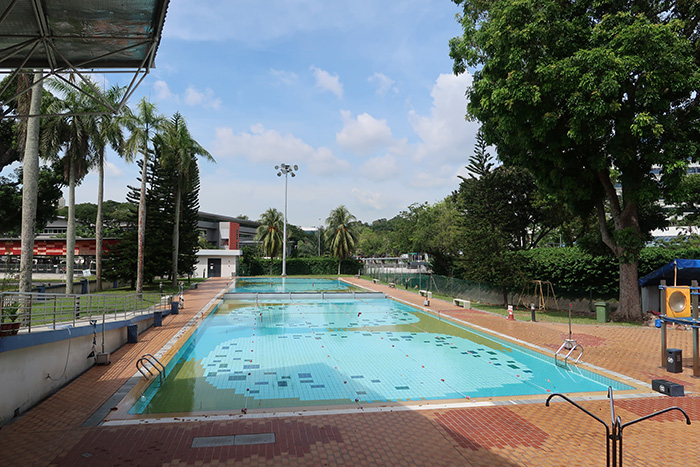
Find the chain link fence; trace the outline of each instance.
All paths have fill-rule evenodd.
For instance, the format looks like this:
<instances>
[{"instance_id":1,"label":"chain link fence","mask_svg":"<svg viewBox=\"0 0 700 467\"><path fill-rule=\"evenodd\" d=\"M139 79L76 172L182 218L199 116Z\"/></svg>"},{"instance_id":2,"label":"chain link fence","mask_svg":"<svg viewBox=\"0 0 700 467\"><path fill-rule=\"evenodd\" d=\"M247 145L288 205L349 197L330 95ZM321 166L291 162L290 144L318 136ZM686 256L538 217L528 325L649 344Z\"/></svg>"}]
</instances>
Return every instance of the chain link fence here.
<instances>
[{"instance_id":1,"label":"chain link fence","mask_svg":"<svg viewBox=\"0 0 700 467\"><path fill-rule=\"evenodd\" d=\"M398 268L365 268L364 274L383 283L393 283L398 288L421 290L427 290L447 298L458 298L480 303L495 305L504 305L504 292L502 288L485 282L468 281L456 278L426 273L405 272ZM521 307L528 308L534 303L537 309L543 310L568 309L570 305L573 311L589 312L593 310L595 301L587 291L582 291L581 295L564 297L556 295L554 288L550 289L545 287L538 290L534 283L517 290L512 289L507 291L507 303Z\"/></svg>"}]
</instances>

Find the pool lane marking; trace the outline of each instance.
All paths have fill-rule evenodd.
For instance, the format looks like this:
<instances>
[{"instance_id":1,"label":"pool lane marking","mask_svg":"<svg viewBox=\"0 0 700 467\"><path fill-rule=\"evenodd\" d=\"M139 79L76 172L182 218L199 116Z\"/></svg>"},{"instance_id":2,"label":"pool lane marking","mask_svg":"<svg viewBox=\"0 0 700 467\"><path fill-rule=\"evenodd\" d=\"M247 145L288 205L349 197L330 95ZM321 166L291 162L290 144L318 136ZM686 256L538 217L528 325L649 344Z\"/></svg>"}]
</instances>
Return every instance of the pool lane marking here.
<instances>
[{"instance_id":1,"label":"pool lane marking","mask_svg":"<svg viewBox=\"0 0 700 467\"><path fill-rule=\"evenodd\" d=\"M460 394L463 398L470 399L470 396L460 390L455 386L447 381L446 378L439 378L439 375L433 370L426 369L418 360L405 354L405 350L401 349L404 354L422 368L427 370L434 378L439 379L452 390L453 393ZM539 389L544 393L550 393L552 391L527 380L520 378L519 375L514 375L503 368L494 368L498 371L506 375L510 379L520 382L524 382ZM385 314L389 315L409 313L413 313L415 312L394 309L391 311L386 311ZM407 323L412 327L426 334L433 334L422 328L416 323ZM453 338L458 337L447 334L436 334L446 337ZM371 307L376 306L359 299L362 302ZM435 317L432 313L428 313L428 316ZM469 349L461 349L465 351ZM437 318L440 319L439 315Z\"/></svg>"},{"instance_id":2,"label":"pool lane marking","mask_svg":"<svg viewBox=\"0 0 700 467\"><path fill-rule=\"evenodd\" d=\"M476 329L483 332L488 335L494 335L508 342L514 342L528 349L534 349L545 356L553 354L552 350L540 346L506 334L495 331L491 329L468 322L455 317L449 316L447 319L458 323L468 328ZM626 382L632 386L647 388L651 386L642 381L626 375L593 364L588 362L582 361L577 364L577 367L583 366L589 368L595 373L602 374L601 376L611 378L605 375L611 375L613 379L618 379ZM390 297L391 299L407 305L421 310L430 315L435 316L435 312L428 308L419 306L411 303L405 300L394 297ZM483 311L485 313L493 313Z\"/></svg>"},{"instance_id":3,"label":"pool lane marking","mask_svg":"<svg viewBox=\"0 0 700 467\"><path fill-rule=\"evenodd\" d=\"M548 393L552 393L552 388L549 389L536 383L535 381L522 378L517 374L508 371L502 367L493 367L499 372L504 375L509 379L528 385L535 388L544 394ZM469 399L470 397L448 382L444 378L440 378L453 392L459 394L463 397ZM426 329L422 328L416 323L408 323L412 327L419 330L423 333L428 333ZM393 312L386 311L385 314L408 313L412 312L393 309ZM358 298L358 301L362 302L369 307L375 307L377 306ZM435 316L434 312L429 312L428 315L439 320L441 319L440 315ZM430 373L436 378L439 376L431 369ZM413 360L417 364L421 364L418 360L405 355ZM402 303L416 308L421 309L407 302ZM458 337L447 334L442 334L442 336L449 337ZM464 324L468 324L459 320L455 320ZM556 367L557 371L561 372L560 368ZM425 308L421 308L425 311L430 311ZM422 364L420 368L426 368ZM566 375L572 374L567 371ZM501 354L502 352L495 350ZM399 300L397 302L403 302Z\"/></svg>"},{"instance_id":4,"label":"pool lane marking","mask_svg":"<svg viewBox=\"0 0 700 467\"><path fill-rule=\"evenodd\" d=\"M470 399L469 396L450 383L445 380L445 378L440 378L434 371L427 369L429 374L437 380L438 379L448 387L453 393L460 394L462 398ZM397 314L403 315L411 312L390 307L382 313L396 321L398 320ZM396 344L392 344L392 348L396 348L398 350L408 358L415 363L416 366L420 365L422 369L426 369L417 359L405 353L406 350L396 346ZM350 315L349 318L355 318L350 313L342 308L337 304L324 299L334 307L340 310L343 314ZM376 305L374 305L362 299L355 299L367 307L372 308L380 308ZM414 323L408 323L410 324L424 333L428 332L421 328ZM364 325L359 328L369 332L369 325ZM351 394L351 401L354 396L355 403L358 403L358 399L355 394ZM409 397L405 400L411 400ZM358 325L360 320L358 318Z\"/></svg>"}]
</instances>

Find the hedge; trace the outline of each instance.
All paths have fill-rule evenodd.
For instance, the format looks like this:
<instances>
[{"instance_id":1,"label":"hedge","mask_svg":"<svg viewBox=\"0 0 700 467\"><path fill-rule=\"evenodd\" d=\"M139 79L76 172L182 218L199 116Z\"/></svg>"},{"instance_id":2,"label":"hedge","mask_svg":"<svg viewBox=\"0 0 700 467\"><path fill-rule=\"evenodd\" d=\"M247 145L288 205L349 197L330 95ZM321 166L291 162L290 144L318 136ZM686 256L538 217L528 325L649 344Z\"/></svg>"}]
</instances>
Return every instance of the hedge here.
<instances>
[{"instance_id":1,"label":"hedge","mask_svg":"<svg viewBox=\"0 0 700 467\"><path fill-rule=\"evenodd\" d=\"M613 256L609 255L596 256L577 247L566 247L562 248L541 248L519 252L525 259L525 275L530 280L541 280L551 282L557 295L572 297L603 299L617 298L619 294L619 264ZM676 258L691 259L700 259L700 248L685 248L647 247L640 253L639 264L639 278L650 273Z\"/></svg>"},{"instance_id":2,"label":"hedge","mask_svg":"<svg viewBox=\"0 0 700 467\"><path fill-rule=\"evenodd\" d=\"M333 275L338 273L338 262L336 258L316 257L310 258L288 258L286 261L286 271L287 275ZM243 257L241 275L252 276L266 275L270 274L270 261L273 261L272 268L272 275L281 275L282 267L282 260L276 258L272 260L268 258L252 257ZM360 270L362 266L362 262L354 259L345 259L341 265L341 274L357 274Z\"/></svg>"}]
</instances>

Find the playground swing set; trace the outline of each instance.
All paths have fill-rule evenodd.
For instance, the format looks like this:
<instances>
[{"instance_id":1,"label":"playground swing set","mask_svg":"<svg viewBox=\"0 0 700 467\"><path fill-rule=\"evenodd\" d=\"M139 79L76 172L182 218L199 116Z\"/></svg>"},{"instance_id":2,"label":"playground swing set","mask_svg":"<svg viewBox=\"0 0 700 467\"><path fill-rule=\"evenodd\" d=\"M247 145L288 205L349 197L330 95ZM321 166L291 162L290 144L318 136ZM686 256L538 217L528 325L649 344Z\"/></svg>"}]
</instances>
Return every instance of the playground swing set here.
<instances>
[{"instance_id":1,"label":"playground swing set","mask_svg":"<svg viewBox=\"0 0 700 467\"><path fill-rule=\"evenodd\" d=\"M529 306L523 301L530 297L536 297L537 301L536 308L541 311L546 311L546 306L551 297L554 301L555 305L555 309L559 309L559 307L552 283L548 281L534 280L524 286L517 303L516 307L521 305L526 308Z\"/></svg>"}]
</instances>

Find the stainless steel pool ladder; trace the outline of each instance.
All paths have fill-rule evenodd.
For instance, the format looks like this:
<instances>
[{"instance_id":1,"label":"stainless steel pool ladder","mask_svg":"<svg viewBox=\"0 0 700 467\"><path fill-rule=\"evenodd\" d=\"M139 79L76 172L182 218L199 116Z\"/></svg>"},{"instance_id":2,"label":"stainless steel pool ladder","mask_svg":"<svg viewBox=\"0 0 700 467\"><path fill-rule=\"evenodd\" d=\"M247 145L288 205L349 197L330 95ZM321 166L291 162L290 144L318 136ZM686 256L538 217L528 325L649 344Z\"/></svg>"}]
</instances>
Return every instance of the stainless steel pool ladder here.
<instances>
[{"instance_id":1,"label":"stainless steel pool ladder","mask_svg":"<svg viewBox=\"0 0 700 467\"><path fill-rule=\"evenodd\" d=\"M569 351L565 354L563 359L564 365L568 364L568 360L574 350L579 349L580 353L573 363L579 363L583 355L583 347L574 340L569 339L565 339L564 343L560 347L555 353L555 365L558 364L558 356L563 355L565 350Z\"/></svg>"},{"instance_id":2,"label":"stainless steel pool ladder","mask_svg":"<svg viewBox=\"0 0 700 467\"><path fill-rule=\"evenodd\" d=\"M150 370L155 370L158 374L162 385L165 369L161 362L154 356L150 353L146 353L141 357L137 360L136 364L137 370L141 373L144 378L148 380L156 374ZM150 368L146 365L147 363L150 364Z\"/></svg>"}]
</instances>

